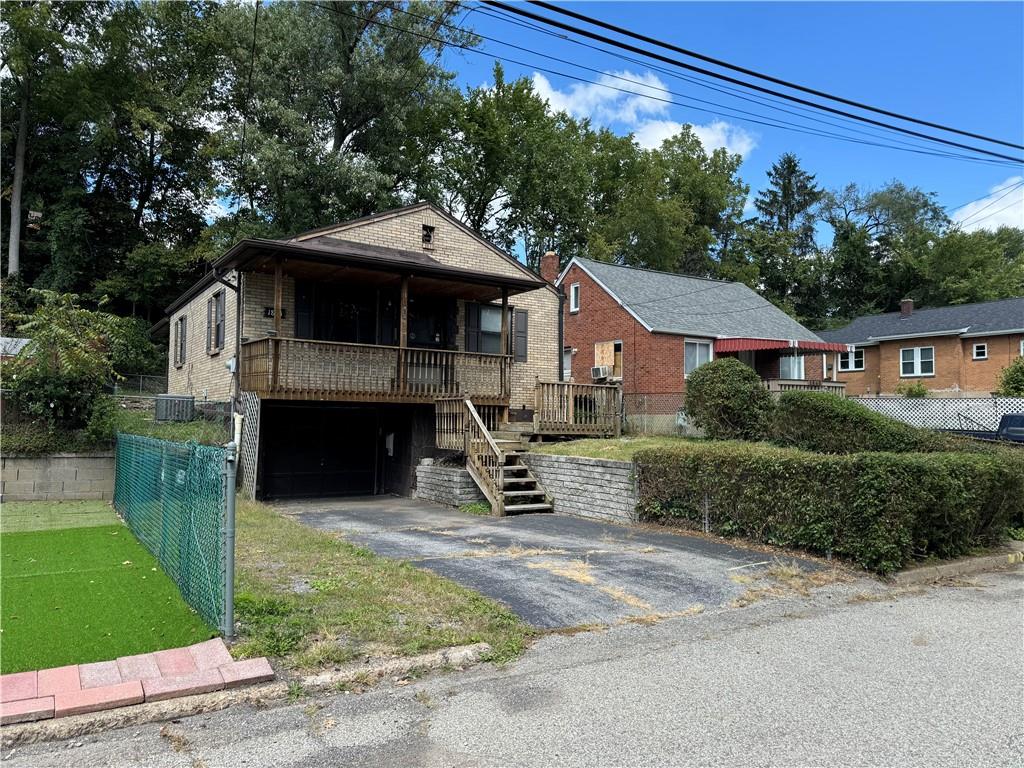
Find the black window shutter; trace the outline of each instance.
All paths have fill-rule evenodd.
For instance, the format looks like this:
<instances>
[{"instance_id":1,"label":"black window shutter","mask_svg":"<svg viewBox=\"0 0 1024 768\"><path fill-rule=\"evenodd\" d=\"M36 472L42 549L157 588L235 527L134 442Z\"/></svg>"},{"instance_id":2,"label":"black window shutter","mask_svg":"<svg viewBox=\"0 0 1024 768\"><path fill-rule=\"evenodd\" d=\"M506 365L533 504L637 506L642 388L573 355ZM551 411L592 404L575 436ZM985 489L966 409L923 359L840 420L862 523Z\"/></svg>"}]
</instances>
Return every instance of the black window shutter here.
<instances>
[{"instance_id":1,"label":"black window shutter","mask_svg":"<svg viewBox=\"0 0 1024 768\"><path fill-rule=\"evenodd\" d=\"M208 353L213 350L213 346L212 342L213 336L214 308L214 298L212 297L208 299L207 308L206 342L206 349Z\"/></svg>"},{"instance_id":2,"label":"black window shutter","mask_svg":"<svg viewBox=\"0 0 1024 768\"><path fill-rule=\"evenodd\" d=\"M526 362L528 355L528 311L524 309L516 309L514 312L514 362Z\"/></svg>"},{"instance_id":3,"label":"black window shutter","mask_svg":"<svg viewBox=\"0 0 1024 768\"><path fill-rule=\"evenodd\" d=\"M225 341L226 309L226 292L222 290L217 296L215 311L216 313L216 326L215 343L218 350L223 349Z\"/></svg>"},{"instance_id":4,"label":"black window shutter","mask_svg":"<svg viewBox=\"0 0 1024 768\"><path fill-rule=\"evenodd\" d=\"M187 316L182 316L181 321L180 357L179 363L183 364L186 362L187 344Z\"/></svg>"},{"instance_id":5,"label":"black window shutter","mask_svg":"<svg viewBox=\"0 0 1024 768\"><path fill-rule=\"evenodd\" d=\"M470 352L480 352L480 305L473 303L467 303L465 307L466 322L465 323L465 351Z\"/></svg>"}]
</instances>

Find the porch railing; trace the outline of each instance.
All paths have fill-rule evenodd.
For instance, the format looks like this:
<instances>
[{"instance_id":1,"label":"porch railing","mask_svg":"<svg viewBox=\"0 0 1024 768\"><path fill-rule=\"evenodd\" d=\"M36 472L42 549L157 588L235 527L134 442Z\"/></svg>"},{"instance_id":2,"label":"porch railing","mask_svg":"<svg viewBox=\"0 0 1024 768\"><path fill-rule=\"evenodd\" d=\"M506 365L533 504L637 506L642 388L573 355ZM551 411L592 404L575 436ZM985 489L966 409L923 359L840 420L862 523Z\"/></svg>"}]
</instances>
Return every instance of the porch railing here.
<instances>
[{"instance_id":1,"label":"porch railing","mask_svg":"<svg viewBox=\"0 0 1024 768\"><path fill-rule=\"evenodd\" d=\"M551 434L593 436L618 436L621 432L621 391L618 385L582 384L563 382L537 382L535 392L534 429L539 434Z\"/></svg>"},{"instance_id":2,"label":"porch railing","mask_svg":"<svg viewBox=\"0 0 1024 768\"><path fill-rule=\"evenodd\" d=\"M465 405L465 398L454 396L448 396L435 399L435 446L441 449L459 451L465 450L465 433L468 415L468 410ZM488 431L498 430L508 417L508 405L476 405L477 414Z\"/></svg>"},{"instance_id":3,"label":"porch railing","mask_svg":"<svg viewBox=\"0 0 1024 768\"><path fill-rule=\"evenodd\" d=\"M439 397L451 396L472 397L483 403L507 403L510 392L511 360L510 356L274 337L243 343L240 356L240 382L242 390L254 392L266 398L322 400L355 400L432 403Z\"/></svg>"},{"instance_id":4,"label":"porch railing","mask_svg":"<svg viewBox=\"0 0 1024 768\"><path fill-rule=\"evenodd\" d=\"M770 392L800 391L827 391L841 396L845 395L845 383L825 380L798 380L776 379L768 379L763 382Z\"/></svg>"},{"instance_id":5,"label":"porch railing","mask_svg":"<svg viewBox=\"0 0 1024 768\"><path fill-rule=\"evenodd\" d=\"M464 401L465 416L464 449L467 469L492 506L492 513L498 516L504 516L504 474L505 456L491 435L473 403L468 399Z\"/></svg>"}]
</instances>

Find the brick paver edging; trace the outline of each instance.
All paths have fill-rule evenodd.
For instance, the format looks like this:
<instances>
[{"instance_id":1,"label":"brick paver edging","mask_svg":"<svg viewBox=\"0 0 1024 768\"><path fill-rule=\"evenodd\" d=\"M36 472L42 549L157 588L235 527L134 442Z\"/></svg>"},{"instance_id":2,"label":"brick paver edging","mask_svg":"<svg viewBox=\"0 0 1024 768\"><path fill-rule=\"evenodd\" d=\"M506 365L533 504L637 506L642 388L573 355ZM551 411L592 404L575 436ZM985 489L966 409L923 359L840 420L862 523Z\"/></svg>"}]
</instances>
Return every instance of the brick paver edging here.
<instances>
[{"instance_id":1,"label":"brick paver edging","mask_svg":"<svg viewBox=\"0 0 1024 768\"><path fill-rule=\"evenodd\" d=\"M213 639L192 646L124 657L114 660L4 675L0 676L0 724L5 725L93 712L136 704L216 691L273 680L274 673L267 659L263 657L234 662L222 639Z\"/></svg>"}]
</instances>

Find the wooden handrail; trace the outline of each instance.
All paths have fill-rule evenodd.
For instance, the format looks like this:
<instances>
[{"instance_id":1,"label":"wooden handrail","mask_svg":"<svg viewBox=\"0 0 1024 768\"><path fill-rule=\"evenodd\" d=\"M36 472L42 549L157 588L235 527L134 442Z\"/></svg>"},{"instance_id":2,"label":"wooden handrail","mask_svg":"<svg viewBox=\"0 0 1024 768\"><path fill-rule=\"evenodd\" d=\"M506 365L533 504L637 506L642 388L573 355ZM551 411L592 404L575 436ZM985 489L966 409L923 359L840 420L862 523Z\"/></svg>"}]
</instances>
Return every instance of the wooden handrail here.
<instances>
[{"instance_id":1,"label":"wooden handrail","mask_svg":"<svg viewBox=\"0 0 1024 768\"><path fill-rule=\"evenodd\" d=\"M617 384L579 384L572 382L538 381L535 390L534 428L537 433L588 436L618 436L621 432L621 390Z\"/></svg>"},{"instance_id":2,"label":"wooden handrail","mask_svg":"<svg viewBox=\"0 0 1024 768\"><path fill-rule=\"evenodd\" d=\"M467 414L465 436L465 453L467 461L467 468L490 502L494 513L498 516L504 516L504 472L505 456L491 435L472 402L466 398L464 405Z\"/></svg>"},{"instance_id":3,"label":"wooden handrail","mask_svg":"<svg viewBox=\"0 0 1024 768\"><path fill-rule=\"evenodd\" d=\"M370 349L398 351L404 349L409 351L422 352L436 351L451 355L456 355L476 358L511 359L510 355L479 352L468 352L463 350L435 349L427 347L403 347L392 345L383 345L352 342L343 342L305 338L268 336L260 339L250 340L242 343L242 348L275 340L283 342L299 342L326 346L359 347Z\"/></svg>"}]
</instances>

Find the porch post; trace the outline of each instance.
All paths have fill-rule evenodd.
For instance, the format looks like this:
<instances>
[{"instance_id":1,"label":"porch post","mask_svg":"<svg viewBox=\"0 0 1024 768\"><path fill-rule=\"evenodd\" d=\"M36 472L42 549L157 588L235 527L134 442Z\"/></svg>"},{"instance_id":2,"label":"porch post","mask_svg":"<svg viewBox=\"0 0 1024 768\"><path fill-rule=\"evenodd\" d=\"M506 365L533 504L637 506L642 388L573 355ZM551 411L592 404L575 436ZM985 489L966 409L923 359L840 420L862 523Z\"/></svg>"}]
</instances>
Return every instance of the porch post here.
<instances>
[{"instance_id":1,"label":"porch post","mask_svg":"<svg viewBox=\"0 0 1024 768\"><path fill-rule=\"evenodd\" d=\"M408 298L409 276L402 274L400 292L399 335L398 368L397 375L398 391L404 393L406 388L407 370L407 356L406 349L408 345Z\"/></svg>"},{"instance_id":2,"label":"porch post","mask_svg":"<svg viewBox=\"0 0 1024 768\"><path fill-rule=\"evenodd\" d=\"M508 288L502 288L501 295L501 320L500 343L500 349L503 356L508 355L508 337L509 333L508 322ZM508 383L505 379L510 373L510 367L503 359L501 368L502 372L502 395L510 395L510 387Z\"/></svg>"},{"instance_id":3,"label":"porch post","mask_svg":"<svg viewBox=\"0 0 1024 768\"><path fill-rule=\"evenodd\" d=\"M275 335L279 337L282 329L283 299L283 278L281 257L279 255L276 259L274 277L274 325Z\"/></svg>"}]
</instances>

